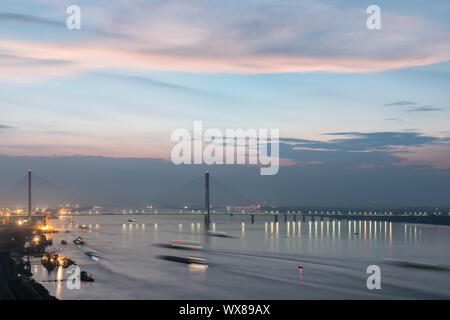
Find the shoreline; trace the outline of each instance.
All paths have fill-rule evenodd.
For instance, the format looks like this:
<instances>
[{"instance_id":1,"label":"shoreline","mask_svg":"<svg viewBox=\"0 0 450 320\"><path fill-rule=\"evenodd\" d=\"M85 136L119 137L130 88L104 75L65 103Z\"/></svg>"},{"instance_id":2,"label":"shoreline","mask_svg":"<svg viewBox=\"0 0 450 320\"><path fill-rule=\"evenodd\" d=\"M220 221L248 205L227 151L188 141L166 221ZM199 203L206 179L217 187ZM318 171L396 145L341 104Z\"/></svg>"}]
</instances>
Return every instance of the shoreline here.
<instances>
[{"instance_id":1,"label":"shoreline","mask_svg":"<svg viewBox=\"0 0 450 320\"><path fill-rule=\"evenodd\" d=\"M32 236L32 228L27 228L19 227L12 225L4 225L0 227L0 300L58 300L56 297L52 296L44 286L34 280L33 275L30 270L27 270L26 262L23 261L24 251L24 244Z\"/></svg>"}]
</instances>

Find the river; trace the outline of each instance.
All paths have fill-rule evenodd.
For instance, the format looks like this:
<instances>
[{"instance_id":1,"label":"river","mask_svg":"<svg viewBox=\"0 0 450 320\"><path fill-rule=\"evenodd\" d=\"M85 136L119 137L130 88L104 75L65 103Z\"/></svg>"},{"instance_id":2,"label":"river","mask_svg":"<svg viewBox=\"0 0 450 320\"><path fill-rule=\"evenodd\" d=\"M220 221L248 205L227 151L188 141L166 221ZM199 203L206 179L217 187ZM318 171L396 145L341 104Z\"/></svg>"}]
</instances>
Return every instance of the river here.
<instances>
[{"instance_id":1,"label":"river","mask_svg":"<svg viewBox=\"0 0 450 320\"><path fill-rule=\"evenodd\" d=\"M49 222L61 232L52 235L54 247L61 250L61 254L68 256L96 279L95 283L82 283L81 289L68 289L64 280L70 275L62 268L50 273L40 265L38 258L33 260L32 271L36 280L42 282L52 295L60 299L301 299L450 299L450 271L405 266L392 263L391 259L445 265L450 265L450 226L395 223L380 221L293 221L276 223L269 216L257 216L253 225L247 216L212 216L211 231L223 232L232 237L220 237L208 235L205 231L202 216L152 216L148 215L124 216L74 216L72 224L69 217L60 217ZM379 266L381 289L369 290L367 286L367 268L370 264ZM183 257L201 257L208 261L207 267L164 260L161 255ZM169 243L174 240L195 241L195 245L201 246L202 250L180 250L157 245ZM89 250L96 250L101 258L97 261L93 260L84 253ZM87 243L83 246L76 246L72 240L80 235ZM88 230L79 229L80 224L87 224ZM65 246L60 244L63 239L69 243ZM131 218L135 219L136 223L127 222Z\"/></svg>"}]
</instances>

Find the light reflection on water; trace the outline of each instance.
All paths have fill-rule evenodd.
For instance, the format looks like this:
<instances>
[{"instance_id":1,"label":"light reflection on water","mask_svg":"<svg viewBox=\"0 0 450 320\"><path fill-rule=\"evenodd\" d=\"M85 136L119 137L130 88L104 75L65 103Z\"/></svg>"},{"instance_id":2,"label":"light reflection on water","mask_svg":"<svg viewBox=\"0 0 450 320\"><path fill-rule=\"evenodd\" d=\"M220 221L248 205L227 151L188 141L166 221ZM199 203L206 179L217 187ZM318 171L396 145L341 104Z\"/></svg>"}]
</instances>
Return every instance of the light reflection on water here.
<instances>
[{"instance_id":1,"label":"light reflection on water","mask_svg":"<svg viewBox=\"0 0 450 320\"><path fill-rule=\"evenodd\" d=\"M65 219L51 220L52 225L72 232L53 234L54 244L57 248L62 239L67 240L68 245L62 249L62 254L70 256L81 268L96 277L96 283L83 284L82 290L68 290L64 281L49 282L43 283L53 295L63 299L241 299L284 299L359 298L450 298L450 272L407 268L386 263L385 258L450 265L448 245L450 238L450 227L442 226L406 224L383 221L330 220L318 221L286 221L275 222L272 217L257 216L253 225L249 217L235 216L214 216L211 231L225 232L234 238L214 237L205 234L202 216L137 216L132 216L136 223L127 223L129 216L111 216L73 217L74 224L69 224ZM380 265L382 272L382 290L377 292L366 289L366 267L372 264ZM161 243L167 244L174 239L202 242L203 250L190 252L154 246ZM210 267L191 265L157 259L160 254L183 257L191 255L207 259ZM68 276L62 269L50 274L35 259L33 269L36 280L63 280ZM88 250L97 250L101 257L99 262L93 261L84 254ZM87 243L84 247L77 246L71 241L81 235ZM78 226L84 224L89 225L89 230L81 230ZM300 279L298 267L301 263L304 267Z\"/></svg>"}]
</instances>

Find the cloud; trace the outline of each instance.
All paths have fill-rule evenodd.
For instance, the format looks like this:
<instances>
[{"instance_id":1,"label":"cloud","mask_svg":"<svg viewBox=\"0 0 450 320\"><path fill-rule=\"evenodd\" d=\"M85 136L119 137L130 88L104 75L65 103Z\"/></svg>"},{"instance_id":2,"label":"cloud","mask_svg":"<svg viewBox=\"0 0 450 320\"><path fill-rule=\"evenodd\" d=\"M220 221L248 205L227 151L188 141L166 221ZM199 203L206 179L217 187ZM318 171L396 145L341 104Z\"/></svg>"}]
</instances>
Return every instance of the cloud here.
<instances>
[{"instance_id":1,"label":"cloud","mask_svg":"<svg viewBox=\"0 0 450 320\"><path fill-rule=\"evenodd\" d=\"M97 69L119 67L125 69L153 69L169 71L263 73L327 71L336 72L370 72L430 64L450 59L449 29L418 16L388 12L383 14L383 29L376 32L367 30L362 22L367 15L361 6L339 8L328 3L317 1L287 2L274 2L270 0L248 1L199 1L194 3L171 0L145 2L117 1L114 6L97 7L92 3L83 4L84 12L102 12L91 19L83 20L82 37L73 32L62 40L58 37L53 37L51 30L37 40L27 28L26 24L61 25L50 19L12 13L3 13L3 19L11 19L24 24L24 28L16 28L18 33L23 32L21 40L2 37L0 50L11 50L12 54L29 59L71 60L71 66L25 66L20 64L8 65L0 71L0 77L7 79L19 79L82 73ZM108 37L100 34L95 26L102 26L102 30L120 33L120 37Z\"/></svg>"},{"instance_id":2,"label":"cloud","mask_svg":"<svg viewBox=\"0 0 450 320\"><path fill-rule=\"evenodd\" d=\"M17 66L19 65L24 67L28 66L29 67L37 66L38 67L44 67L48 66L49 67L54 66L58 67L62 66L66 66L72 63L72 61L64 59L60 59L54 58L56 59L38 58L32 58L18 54L12 54L4 53L0 52L0 60L6 65ZM1 66L4 67L6 66Z\"/></svg>"},{"instance_id":3,"label":"cloud","mask_svg":"<svg viewBox=\"0 0 450 320\"><path fill-rule=\"evenodd\" d=\"M357 132L342 132L338 133L327 133L324 135L335 136L345 136L345 138L339 139L332 139L328 141L319 141L299 139L289 138L280 138L280 141L291 145L298 149L326 150L349 151L359 151L382 150L391 150L395 147L401 147L418 146L439 141L440 139L435 137L423 135L415 132L375 132L371 133Z\"/></svg>"},{"instance_id":4,"label":"cloud","mask_svg":"<svg viewBox=\"0 0 450 320\"><path fill-rule=\"evenodd\" d=\"M385 106L403 106L414 105L418 104L416 102L408 101L396 101L398 102L394 102L385 104Z\"/></svg>"},{"instance_id":5,"label":"cloud","mask_svg":"<svg viewBox=\"0 0 450 320\"><path fill-rule=\"evenodd\" d=\"M346 168L355 168L364 169L411 164L417 165L421 164L442 169L450 168L450 160L438 155L434 160L432 156L425 157L420 155L423 150L433 149L436 155L448 154L448 152L439 152L436 150L450 150L449 139L430 136L415 132L376 132L372 133L356 132L343 132L341 133L328 133L325 135L334 136L342 136L342 138L325 141L309 140L293 138L280 138L280 156L289 158L298 163L305 163L313 161L323 162L329 165L340 166ZM420 159L424 159L421 163Z\"/></svg>"},{"instance_id":6,"label":"cloud","mask_svg":"<svg viewBox=\"0 0 450 320\"><path fill-rule=\"evenodd\" d=\"M65 27L65 22L58 21L36 16L24 14L5 12L0 12L0 21L12 21L42 25L58 27Z\"/></svg>"},{"instance_id":7,"label":"cloud","mask_svg":"<svg viewBox=\"0 0 450 320\"><path fill-rule=\"evenodd\" d=\"M450 169L450 144L447 137L447 143L443 142L443 143L427 145L419 147L414 147L410 149L407 153L400 153L396 155L404 160L397 164L400 166L425 165L433 167L441 170Z\"/></svg>"},{"instance_id":8,"label":"cloud","mask_svg":"<svg viewBox=\"0 0 450 320\"><path fill-rule=\"evenodd\" d=\"M397 101L395 102L385 104L385 106L399 106L401 107L408 106L411 108L409 108L403 111L408 112L425 112L442 111L443 109L438 107L432 106L423 106L411 107L409 106L415 105L419 104L417 102L407 101ZM394 118L388 118L385 120L398 120L400 119Z\"/></svg>"},{"instance_id":9,"label":"cloud","mask_svg":"<svg viewBox=\"0 0 450 320\"><path fill-rule=\"evenodd\" d=\"M444 109L432 106L421 106L419 107L411 108L406 110L406 112L428 112L441 111Z\"/></svg>"},{"instance_id":10,"label":"cloud","mask_svg":"<svg viewBox=\"0 0 450 320\"><path fill-rule=\"evenodd\" d=\"M0 124L0 129L10 129L14 127L11 126Z\"/></svg>"},{"instance_id":11,"label":"cloud","mask_svg":"<svg viewBox=\"0 0 450 320\"><path fill-rule=\"evenodd\" d=\"M34 15L25 14L21 13L7 12L0 12L0 22L9 22L20 23L24 25L29 25L30 23L34 27L41 27L45 28L47 33L51 31L47 28L50 27L59 31L68 32L65 18L57 20L58 19L51 19ZM118 32L111 32L98 27L92 27L83 25L83 31L89 33L90 35L94 35L102 37L121 38L126 37L124 35ZM130 35L126 36L130 37Z\"/></svg>"},{"instance_id":12,"label":"cloud","mask_svg":"<svg viewBox=\"0 0 450 320\"><path fill-rule=\"evenodd\" d=\"M163 81L153 78L145 76L135 75L129 75L106 73L99 74L99 75L107 78L114 79L130 81L146 86L158 87L172 90L185 92L193 94L211 95L211 93L204 91L191 87L172 83Z\"/></svg>"},{"instance_id":13,"label":"cloud","mask_svg":"<svg viewBox=\"0 0 450 320\"><path fill-rule=\"evenodd\" d=\"M354 168L357 169L368 169L375 168L376 166L376 164L370 163L367 164L365 163L360 165Z\"/></svg>"}]
</instances>

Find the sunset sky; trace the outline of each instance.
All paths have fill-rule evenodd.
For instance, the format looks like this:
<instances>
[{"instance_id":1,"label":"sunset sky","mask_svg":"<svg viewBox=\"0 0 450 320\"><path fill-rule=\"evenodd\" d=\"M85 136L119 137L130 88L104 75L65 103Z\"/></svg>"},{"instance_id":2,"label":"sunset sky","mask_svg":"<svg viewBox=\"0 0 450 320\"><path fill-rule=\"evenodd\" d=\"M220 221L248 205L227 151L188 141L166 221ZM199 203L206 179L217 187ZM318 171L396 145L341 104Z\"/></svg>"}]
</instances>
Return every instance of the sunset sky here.
<instances>
[{"instance_id":1,"label":"sunset sky","mask_svg":"<svg viewBox=\"0 0 450 320\"><path fill-rule=\"evenodd\" d=\"M415 0L402 1L249 0L132 1L128 0L80 1L45 0L39 1L3 1L0 10L0 156L61 156L86 155L135 158L169 158L171 147L170 135L177 127L193 130L193 120L202 120L206 128L279 128L281 139L280 156L287 166L312 167L323 166L337 171L387 169L380 174L409 168L414 176L418 167L428 169L429 178L437 174L449 180L450 160L450 2ZM381 7L382 30L368 30L366 8L373 3ZM72 3L81 7L81 30L68 30L66 7Z\"/></svg>"}]
</instances>

